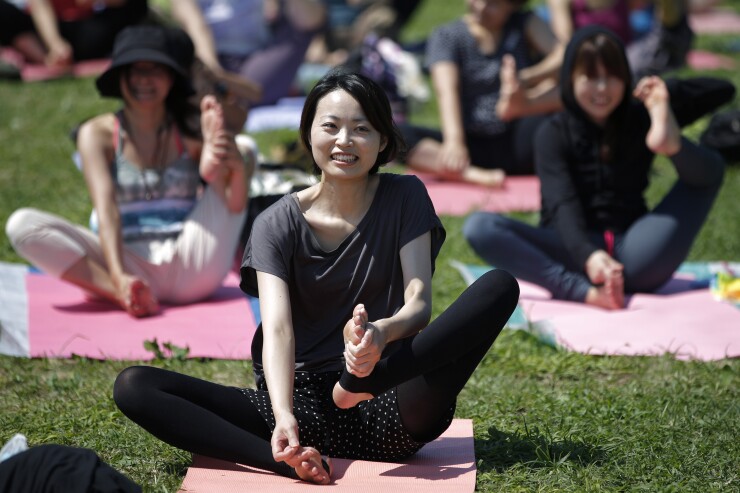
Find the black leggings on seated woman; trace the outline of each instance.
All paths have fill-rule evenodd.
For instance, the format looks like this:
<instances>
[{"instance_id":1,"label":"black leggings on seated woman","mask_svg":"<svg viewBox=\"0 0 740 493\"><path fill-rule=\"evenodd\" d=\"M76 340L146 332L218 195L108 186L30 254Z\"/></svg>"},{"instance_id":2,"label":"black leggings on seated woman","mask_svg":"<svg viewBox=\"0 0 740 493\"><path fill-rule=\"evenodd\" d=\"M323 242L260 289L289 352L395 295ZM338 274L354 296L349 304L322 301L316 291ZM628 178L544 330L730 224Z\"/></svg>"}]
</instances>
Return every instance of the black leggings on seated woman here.
<instances>
[{"instance_id":1,"label":"black leggings on seated woman","mask_svg":"<svg viewBox=\"0 0 740 493\"><path fill-rule=\"evenodd\" d=\"M377 396L391 389L396 390L398 410L403 426L412 437L420 442L431 441L445 431L439 426L449 415L458 395L493 343L516 306L519 290L516 280L505 271L495 270L487 273L466 289L450 307L418 334L404 340L399 350L379 361L370 376L360 379L343 372L341 380L346 390L368 392ZM255 405L243 395L240 389L209 382L162 369L141 366L126 369L118 377L114 386L114 400L124 414L157 437L173 446L198 454L268 470L285 476L296 477L294 470L284 463L274 461L270 444L271 430Z\"/></svg>"}]
</instances>

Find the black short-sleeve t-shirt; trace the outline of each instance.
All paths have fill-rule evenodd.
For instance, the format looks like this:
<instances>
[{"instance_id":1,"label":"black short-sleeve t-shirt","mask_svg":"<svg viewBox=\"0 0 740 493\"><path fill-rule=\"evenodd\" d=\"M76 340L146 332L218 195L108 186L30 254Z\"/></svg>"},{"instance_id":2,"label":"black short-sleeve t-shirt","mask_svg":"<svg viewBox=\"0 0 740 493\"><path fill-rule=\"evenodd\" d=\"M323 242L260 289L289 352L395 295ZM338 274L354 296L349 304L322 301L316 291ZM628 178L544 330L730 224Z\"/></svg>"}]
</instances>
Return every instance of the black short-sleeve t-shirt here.
<instances>
[{"instance_id":1,"label":"black short-sleeve t-shirt","mask_svg":"<svg viewBox=\"0 0 740 493\"><path fill-rule=\"evenodd\" d=\"M432 269L445 237L445 231L422 182L414 176L380 173L378 187L371 206L355 230L335 250L328 252L321 248L304 217L294 194L287 195L256 218L244 255L241 271L241 289L248 294L258 296L256 272L261 271L277 276L288 284L296 350L296 369L315 371L341 370L344 345L342 330L357 303L364 303L371 320L389 317L404 305L404 286L400 258L400 248L426 232L431 232L431 253ZM260 324L252 344L252 353L256 370L262 367L262 328Z\"/></svg>"}]
</instances>

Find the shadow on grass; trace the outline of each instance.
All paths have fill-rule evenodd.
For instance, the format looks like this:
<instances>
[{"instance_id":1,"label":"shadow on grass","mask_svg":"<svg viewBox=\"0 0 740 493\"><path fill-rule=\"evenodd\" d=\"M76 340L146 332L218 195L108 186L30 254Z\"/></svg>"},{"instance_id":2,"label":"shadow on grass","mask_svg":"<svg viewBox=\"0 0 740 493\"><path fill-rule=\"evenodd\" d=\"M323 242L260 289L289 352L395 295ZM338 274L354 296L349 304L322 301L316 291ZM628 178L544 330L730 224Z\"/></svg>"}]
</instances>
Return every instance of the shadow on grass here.
<instances>
[{"instance_id":1,"label":"shadow on grass","mask_svg":"<svg viewBox=\"0 0 740 493\"><path fill-rule=\"evenodd\" d=\"M563 439L559 441L538 433L538 429L528 430L524 433L512 433L501 431L491 427L488 431L488 439L475 438L475 447L479 471L484 472L494 471L503 472L515 465L519 464L532 469L557 466L568 462L581 465L598 464L603 463L606 458L606 451L600 447L578 440Z\"/></svg>"}]
</instances>

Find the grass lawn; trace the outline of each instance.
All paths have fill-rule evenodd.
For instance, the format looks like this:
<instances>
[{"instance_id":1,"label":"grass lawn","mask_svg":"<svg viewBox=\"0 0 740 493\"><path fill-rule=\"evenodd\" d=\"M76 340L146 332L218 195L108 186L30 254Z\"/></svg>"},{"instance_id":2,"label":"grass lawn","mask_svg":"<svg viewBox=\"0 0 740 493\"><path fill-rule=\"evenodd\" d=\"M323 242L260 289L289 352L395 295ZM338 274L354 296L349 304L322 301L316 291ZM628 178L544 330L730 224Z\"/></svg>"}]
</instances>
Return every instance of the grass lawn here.
<instances>
[{"instance_id":1,"label":"grass lawn","mask_svg":"<svg viewBox=\"0 0 740 493\"><path fill-rule=\"evenodd\" d=\"M705 363L676 361L671 357L592 357L555 350L520 332L504 331L460 397L456 416L474 419L478 491L740 491L740 360ZM106 461L152 492L176 492L190 460L190 455L157 441L122 416L111 399L112 382L119 371L133 363L73 359L65 360L23 359L0 356L0 444L19 431L27 436L31 445L57 443L92 448ZM67 135L73 125L100 112L117 108L116 101L99 99L90 79L27 84L0 82L0 223L4 224L13 209L26 205L56 212L85 225L91 207L82 178L70 160L73 146ZM725 183L708 221L690 254L690 260L740 260L740 167L728 167ZM442 217L449 236L440 256L433 286L436 316L464 289L464 283L448 261L480 262L461 237L462 218ZM252 382L250 361L164 360L153 364L226 384L249 386ZM420 39L436 25L462 13L463 0L426 0L404 33L406 40ZM676 175L667 161L658 159L648 197L653 205L674 181ZM730 36L699 36L696 47L722 52L740 64L740 53L731 51ZM436 108L431 104L416 109L413 120L436 124ZM0 232L0 261L22 262ZM279 132L257 136L263 147L292 135ZM730 78L740 87L740 72L717 71L710 74ZM686 131L696 139L708 121L704 118ZM740 0L733 0L727 4L740 12ZM697 74L686 68L679 75ZM523 215L525 219L536 220L536 215ZM732 103L740 108L740 97Z\"/></svg>"}]
</instances>

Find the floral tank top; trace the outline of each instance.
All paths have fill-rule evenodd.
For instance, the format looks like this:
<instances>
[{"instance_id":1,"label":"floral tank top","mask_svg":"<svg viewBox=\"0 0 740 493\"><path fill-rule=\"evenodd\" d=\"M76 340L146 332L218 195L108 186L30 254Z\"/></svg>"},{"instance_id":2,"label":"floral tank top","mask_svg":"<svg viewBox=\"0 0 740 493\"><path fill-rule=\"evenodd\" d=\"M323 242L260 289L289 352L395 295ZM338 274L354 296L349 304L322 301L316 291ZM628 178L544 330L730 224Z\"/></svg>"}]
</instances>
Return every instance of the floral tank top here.
<instances>
[{"instance_id":1,"label":"floral tank top","mask_svg":"<svg viewBox=\"0 0 740 493\"><path fill-rule=\"evenodd\" d=\"M181 136L175 124L171 123L177 143L178 156L160 169L142 168L126 159L122 152L124 131L121 124L123 116L120 112L116 115L114 131L114 141L115 155L111 170L116 189L116 199L120 212L123 241L126 243L145 240L163 240L175 237L182 231L185 220L195 206L201 183L198 163L190 157L184 147ZM91 222L93 229L97 231L97 219L94 213Z\"/></svg>"}]
</instances>

